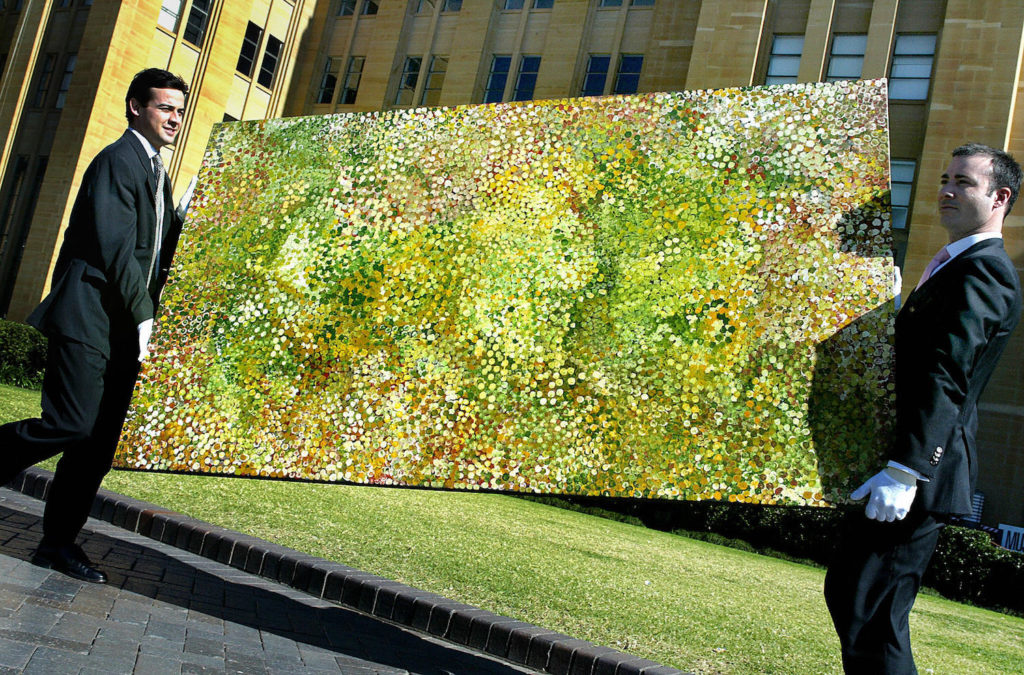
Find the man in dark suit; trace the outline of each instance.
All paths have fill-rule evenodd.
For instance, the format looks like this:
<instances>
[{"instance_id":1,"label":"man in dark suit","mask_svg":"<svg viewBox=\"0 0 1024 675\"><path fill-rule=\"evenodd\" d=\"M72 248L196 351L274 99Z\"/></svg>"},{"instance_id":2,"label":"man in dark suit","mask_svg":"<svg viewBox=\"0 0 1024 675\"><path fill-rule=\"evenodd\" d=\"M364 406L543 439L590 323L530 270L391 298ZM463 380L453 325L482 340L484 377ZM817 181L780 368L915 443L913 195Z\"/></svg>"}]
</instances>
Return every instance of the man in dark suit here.
<instances>
[{"instance_id":1,"label":"man in dark suit","mask_svg":"<svg viewBox=\"0 0 1024 675\"><path fill-rule=\"evenodd\" d=\"M125 98L128 130L94 158L83 177L52 278L51 291L28 320L48 336L48 358L42 393L42 417L0 426L0 485L8 482L28 466L62 452L48 496L43 522L44 536L33 560L85 581L104 583L107 576L95 567L75 541L86 520L100 483L110 467L141 361L148 355L148 344L160 295L181 228L181 221L172 206L171 189L158 150L174 142L180 128L188 87L182 79L161 69L146 69L135 76Z\"/></svg>"},{"instance_id":2,"label":"man in dark suit","mask_svg":"<svg viewBox=\"0 0 1024 675\"><path fill-rule=\"evenodd\" d=\"M841 642L844 667L848 673L917 673L910 647L908 616L943 526L951 515L970 514L978 467L976 451L977 402L1022 312L1019 276L1002 243L1002 222L1018 196L1022 170L1009 154L987 146L971 144L957 148L942 179L938 195L939 216L951 242L940 250L897 315L895 345L896 425L888 466L851 494L853 499L868 498L864 514L853 513L825 582L825 597Z\"/></svg>"}]
</instances>

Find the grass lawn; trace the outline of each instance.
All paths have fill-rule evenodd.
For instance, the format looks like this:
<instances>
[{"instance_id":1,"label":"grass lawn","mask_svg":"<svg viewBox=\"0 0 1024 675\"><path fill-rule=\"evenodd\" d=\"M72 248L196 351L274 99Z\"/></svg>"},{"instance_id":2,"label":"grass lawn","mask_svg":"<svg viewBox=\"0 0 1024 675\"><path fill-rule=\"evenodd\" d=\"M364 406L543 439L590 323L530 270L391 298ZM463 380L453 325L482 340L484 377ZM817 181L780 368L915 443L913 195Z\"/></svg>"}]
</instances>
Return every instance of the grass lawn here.
<instances>
[{"instance_id":1,"label":"grass lawn","mask_svg":"<svg viewBox=\"0 0 1024 675\"><path fill-rule=\"evenodd\" d=\"M700 673L839 673L838 645L821 595L823 570L501 495L313 484L113 471L103 486L215 523L522 620ZM1024 620L930 596L921 596L911 617L919 671L937 673L1019 673L1024 662ZM0 422L37 411L38 393L0 386Z\"/></svg>"}]
</instances>

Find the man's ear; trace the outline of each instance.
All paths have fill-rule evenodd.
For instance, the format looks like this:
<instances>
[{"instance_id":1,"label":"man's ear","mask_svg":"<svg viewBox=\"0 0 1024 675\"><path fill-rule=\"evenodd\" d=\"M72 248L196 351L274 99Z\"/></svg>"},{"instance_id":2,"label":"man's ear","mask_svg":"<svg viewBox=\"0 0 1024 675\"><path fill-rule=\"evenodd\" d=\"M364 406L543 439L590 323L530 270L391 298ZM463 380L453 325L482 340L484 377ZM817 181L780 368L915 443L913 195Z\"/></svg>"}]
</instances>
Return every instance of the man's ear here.
<instances>
[{"instance_id":1,"label":"man's ear","mask_svg":"<svg viewBox=\"0 0 1024 675\"><path fill-rule=\"evenodd\" d=\"M144 107L136 98L132 97L133 98L129 98L128 105L129 111L132 116L136 118L140 115L141 108Z\"/></svg>"},{"instance_id":2,"label":"man's ear","mask_svg":"<svg viewBox=\"0 0 1024 675\"><path fill-rule=\"evenodd\" d=\"M996 208L1005 208L1009 203L1012 193L1011 189L1008 187L1001 187L996 190L994 195L995 197L995 201L993 205Z\"/></svg>"}]
</instances>

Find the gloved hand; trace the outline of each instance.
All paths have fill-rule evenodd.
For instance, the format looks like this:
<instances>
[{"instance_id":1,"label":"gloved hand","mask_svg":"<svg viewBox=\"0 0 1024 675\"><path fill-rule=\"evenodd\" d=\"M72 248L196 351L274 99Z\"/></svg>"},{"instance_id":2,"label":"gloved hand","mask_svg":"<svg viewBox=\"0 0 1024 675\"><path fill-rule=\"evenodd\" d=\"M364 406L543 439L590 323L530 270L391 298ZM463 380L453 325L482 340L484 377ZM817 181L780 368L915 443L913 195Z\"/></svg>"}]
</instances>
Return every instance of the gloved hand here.
<instances>
[{"instance_id":1,"label":"gloved hand","mask_svg":"<svg viewBox=\"0 0 1024 675\"><path fill-rule=\"evenodd\" d=\"M909 473L892 467L888 467L869 479L851 494L852 500L858 500L870 495L865 511L866 518L886 522L904 519L909 511L917 490L917 479Z\"/></svg>"},{"instance_id":2,"label":"gloved hand","mask_svg":"<svg viewBox=\"0 0 1024 675\"><path fill-rule=\"evenodd\" d=\"M148 343L151 337L154 323L154 319L146 319L137 326L139 350L138 360L141 363L149 356Z\"/></svg>"}]
</instances>

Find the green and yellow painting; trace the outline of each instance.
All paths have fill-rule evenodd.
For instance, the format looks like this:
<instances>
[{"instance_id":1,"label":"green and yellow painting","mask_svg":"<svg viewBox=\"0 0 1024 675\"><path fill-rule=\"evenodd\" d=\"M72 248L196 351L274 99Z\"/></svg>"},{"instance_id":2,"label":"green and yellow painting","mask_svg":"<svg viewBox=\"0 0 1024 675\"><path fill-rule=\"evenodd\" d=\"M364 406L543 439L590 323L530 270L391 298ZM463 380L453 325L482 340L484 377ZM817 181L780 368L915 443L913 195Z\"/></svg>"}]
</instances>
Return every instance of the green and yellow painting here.
<instances>
[{"instance_id":1,"label":"green and yellow painting","mask_svg":"<svg viewBox=\"0 0 1024 675\"><path fill-rule=\"evenodd\" d=\"M851 486L877 468L891 424L892 286L886 93L884 80L668 93L349 114L221 124L212 133L151 348L130 409L115 464L122 468L469 490L820 505L842 500Z\"/></svg>"}]
</instances>

